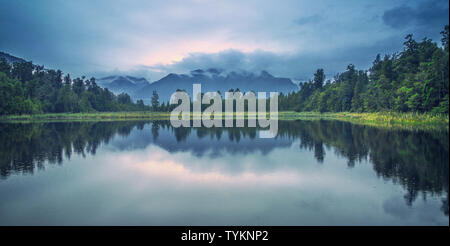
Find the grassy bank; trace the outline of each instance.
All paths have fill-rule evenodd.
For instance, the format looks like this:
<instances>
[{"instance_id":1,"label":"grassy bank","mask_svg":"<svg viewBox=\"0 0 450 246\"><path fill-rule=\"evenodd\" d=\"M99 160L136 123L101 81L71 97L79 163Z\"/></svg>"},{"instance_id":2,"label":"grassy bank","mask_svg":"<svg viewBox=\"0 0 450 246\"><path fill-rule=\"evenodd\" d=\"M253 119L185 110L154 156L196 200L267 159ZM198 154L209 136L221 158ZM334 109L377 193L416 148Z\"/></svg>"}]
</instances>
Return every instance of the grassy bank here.
<instances>
[{"instance_id":1,"label":"grassy bank","mask_svg":"<svg viewBox=\"0 0 450 246\"><path fill-rule=\"evenodd\" d=\"M443 129L448 130L449 126L449 116L447 115L424 113L408 113L388 112L366 113L352 113L348 112L330 113L306 112L280 112L280 119L288 120L303 119L316 119L314 118L337 120L349 122L356 124L368 125L378 127L380 127L410 129Z\"/></svg>"},{"instance_id":2,"label":"grassy bank","mask_svg":"<svg viewBox=\"0 0 450 246\"><path fill-rule=\"evenodd\" d=\"M0 118L0 121L7 122L24 122L47 121L104 121L113 120L111 121L120 120L160 120L169 119L170 115L170 112L146 112L141 111L137 112L105 112L83 113L58 113L36 114L18 115L14 115L4 116Z\"/></svg>"},{"instance_id":3,"label":"grassy bank","mask_svg":"<svg viewBox=\"0 0 450 246\"><path fill-rule=\"evenodd\" d=\"M279 120L314 120L323 119L347 121L352 123L382 127L398 128L417 129L448 129L449 119L449 115L439 115L427 113L403 113L389 112L367 113L351 113L347 112L333 113L303 112L279 112L278 115ZM168 120L170 116L170 112L97 112L95 113L60 113L44 114L22 115L13 115L0 117L0 121L7 122L31 122L54 121L106 121L129 120ZM233 113L234 117L238 118L242 117L246 118L255 117L255 115L241 114Z\"/></svg>"}]
</instances>

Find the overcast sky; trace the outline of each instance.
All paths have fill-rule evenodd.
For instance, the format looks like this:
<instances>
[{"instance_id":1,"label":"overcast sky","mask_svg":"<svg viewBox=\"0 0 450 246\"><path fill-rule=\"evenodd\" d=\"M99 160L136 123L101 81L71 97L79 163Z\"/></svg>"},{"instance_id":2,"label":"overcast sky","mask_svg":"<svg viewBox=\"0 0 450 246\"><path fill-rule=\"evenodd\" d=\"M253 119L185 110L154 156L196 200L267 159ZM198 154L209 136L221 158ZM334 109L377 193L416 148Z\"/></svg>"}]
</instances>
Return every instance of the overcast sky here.
<instances>
[{"instance_id":1,"label":"overcast sky","mask_svg":"<svg viewBox=\"0 0 450 246\"><path fill-rule=\"evenodd\" d=\"M318 0L310 1L288 0L284 1L234 0L133 1L91 0L62 1L50 0L31 1L27 0L0 0L0 50L52 68L57 68L75 75L101 76L120 73L141 76L153 81L171 72L179 73L201 68L212 67L233 70L241 69L252 71L266 70L275 75L300 80L309 79L317 68L324 68L328 77L344 70L350 62L362 69L367 69L377 53L385 54L401 50L404 36L412 32L418 40L428 36L440 44L440 32L449 20L449 0L374 0L370 1L358 0L352 1Z\"/></svg>"}]
</instances>

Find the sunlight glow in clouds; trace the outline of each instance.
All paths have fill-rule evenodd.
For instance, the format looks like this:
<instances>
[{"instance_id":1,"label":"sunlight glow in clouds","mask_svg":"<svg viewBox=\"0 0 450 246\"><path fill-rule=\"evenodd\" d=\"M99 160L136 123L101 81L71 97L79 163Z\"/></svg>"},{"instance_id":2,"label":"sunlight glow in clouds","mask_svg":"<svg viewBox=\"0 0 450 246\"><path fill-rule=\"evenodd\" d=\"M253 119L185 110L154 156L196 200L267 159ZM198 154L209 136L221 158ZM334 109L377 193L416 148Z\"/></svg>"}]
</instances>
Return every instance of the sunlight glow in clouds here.
<instances>
[{"instance_id":1,"label":"sunlight glow in clouds","mask_svg":"<svg viewBox=\"0 0 450 246\"><path fill-rule=\"evenodd\" d=\"M232 49L236 49L245 52L251 52L255 50L255 46L251 44L239 43L234 43L230 41L224 41L218 40L214 37L211 37L211 39L192 40L184 41L176 43L168 43L159 45L158 49L147 52L150 54L139 60L139 63L146 66L165 65L170 65L179 62L190 54L203 52L204 53L216 53L225 50Z\"/></svg>"}]
</instances>

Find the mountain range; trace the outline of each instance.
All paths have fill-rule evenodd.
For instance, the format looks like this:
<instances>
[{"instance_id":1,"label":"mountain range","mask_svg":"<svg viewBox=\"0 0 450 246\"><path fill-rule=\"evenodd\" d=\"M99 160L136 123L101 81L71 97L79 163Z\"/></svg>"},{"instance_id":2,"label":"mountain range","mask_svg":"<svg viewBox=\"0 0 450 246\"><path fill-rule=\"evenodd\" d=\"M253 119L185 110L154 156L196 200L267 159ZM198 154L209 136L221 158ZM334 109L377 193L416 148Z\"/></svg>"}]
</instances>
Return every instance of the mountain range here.
<instances>
[{"instance_id":1,"label":"mountain range","mask_svg":"<svg viewBox=\"0 0 450 246\"><path fill-rule=\"evenodd\" d=\"M145 78L137 78L129 76L111 76L98 79L98 84L109 89L115 93L127 92L133 99L143 99L145 103L149 103L152 95L152 91L157 91L161 101L165 102L169 100L171 95L178 90L184 90L192 96L192 85L198 83L202 85L202 92L215 91L219 91L223 94L231 89L238 89L243 92L251 91L258 92L281 92L285 94L297 90L298 86L289 79L275 77L266 71L262 71L259 73L255 73L244 71L237 71L225 72L219 69L212 68L204 70L200 69L191 71L190 74L179 74L171 73L161 79L150 84Z\"/></svg>"}]
</instances>

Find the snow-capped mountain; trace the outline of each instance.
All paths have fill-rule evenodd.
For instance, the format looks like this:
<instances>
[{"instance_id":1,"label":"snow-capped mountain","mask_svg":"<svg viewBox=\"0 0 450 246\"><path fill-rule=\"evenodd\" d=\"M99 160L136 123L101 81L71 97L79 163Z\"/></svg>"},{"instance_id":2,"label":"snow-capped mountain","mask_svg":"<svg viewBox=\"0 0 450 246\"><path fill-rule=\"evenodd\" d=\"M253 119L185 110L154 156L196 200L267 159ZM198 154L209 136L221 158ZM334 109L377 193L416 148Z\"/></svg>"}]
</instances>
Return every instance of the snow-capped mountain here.
<instances>
[{"instance_id":1,"label":"snow-capped mountain","mask_svg":"<svg viewBox=\"0 0 450 246\"><path fill-rule=\"evenodd\" d=\"M243 92L251 91L258 92L277 92L288 93L297 90L299 87L290 80L292 79L275 77L265 71L259 73L255 73L244 71L238 71L225 72L219 69L208 69L206 70L198 69L190 72L190 74L176 74L172 73L161 79L145 86L133 94L131 97L143 99L147 102L151 97L154 90L158 92L161 101L168 101L170 97L177 89L184 90L190 95L192 92L192 85L198 83L202 85L202 92L215 91L219 91L223 94L231 89L238 89Z\"/></svg>"}]
</instances>

